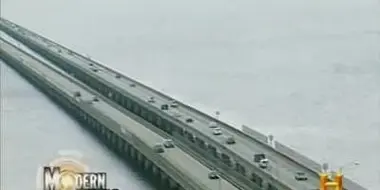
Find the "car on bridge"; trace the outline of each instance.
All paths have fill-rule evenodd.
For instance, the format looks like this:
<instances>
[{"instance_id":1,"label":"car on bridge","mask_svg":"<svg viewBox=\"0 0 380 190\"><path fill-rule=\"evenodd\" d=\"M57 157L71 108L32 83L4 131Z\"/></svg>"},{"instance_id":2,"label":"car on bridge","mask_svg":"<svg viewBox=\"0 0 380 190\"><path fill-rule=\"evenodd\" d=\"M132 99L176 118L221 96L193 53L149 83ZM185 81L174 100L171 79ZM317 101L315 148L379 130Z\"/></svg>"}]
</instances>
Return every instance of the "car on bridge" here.
<instances>
[{"instance_id":1,"label":"car on bridge","mask_svg":"<svg viewBox=\"0 0 380 190\"><path fill-rule=\"evenodd\" d=\"M260 160L259 165L259 167L263 169L267 168L269 164L269 160L265 158L265 159Z\"/></svg>"},{"instance_id":2,"label":"car on bridge","mask_svg":"<svg viewBox=\"0 0 380 190\"><path fill-rule=\"evenodd\" d=\"M308 180L308 179L307 175L303 172L296 172L295 177L296 180L299 181L304 181Z\"/></svg>"},{"instance_id":3,"label":"car on bridge","mask_svg":"<svg viewBox=\"0 0 380 190\"><path fill-rule=\"evenodd\" d=\"M98 102L99 101L98 97L94 96L93 98L93 102Z\"/></svg>"},{"instance_id":4,"label":"car on bridge","mask_svg":"<svg viewBox=\"0 0 380 190\"><path fill-rule=\"evenodd\" d=\"M164 105L161 105L161 110L168 110L169 108L170 107L166 104L162 104Z\"/></svg>"},{"instance_id":5,"label":"car on bridge","mask_svg":"<svg viewBox=\"0 0 380 190\"><path fill-rule=\"evenodd\" d=\"M74 93L74 97L80 97L81 95L82 94L78 91L77 91L75 92Z\"/></svg>"},{"instance_id":6,"label":"car on bridge","mask_svg":"<svg viewBox=\"0 0 380 190\"><path fill-rule=\"evenodd\" d=\"M163 145L159 143L158 143L156 144L155 144L153 148L154 152L159 153L163 153L164 151Z\"/></svg>"},{"instance_id":7,"label":"car on bridge","mask_svg":"<svg viewBox=\"0 0 380 190\"><path fill-rule=\"evenodd\" d=\"M216 135L221 135L222 134L222 130L220 128L216 128L213 130L213 134Z\"/></svg>"},{"instance_id":8,"label":"car on bridge","mask_svg":"<svg viewBox=\"0 0 380 190\"><path fill-rule=\"evenodd\" d=\"M149 97L149 99L147 101L150 103L155 103L156 102L154 97Z\"/></svg>"},{"instance_id":9,"label":"car on bridge","mask_svg":"<svg viewBox=\"0 0 380 190\"><path fill-rule=\"evenodd\" d=\"M194 120L191 118L187 118L186 121L188 123L192 123Z\"/></svg>"},{"instance_id":10,"label":"car on bridge","mask_svg":"<svg viewBox=\"0 0 380 190\"><path fill-rule=\"evenodd\" d=\"M227 137L226 138L226 144L235 144L236 142L234 137L233 136L229 136Z\"/></svg>"},{"instance_id":11,"label":"car on bridge","mask_svg":"<svg viewBox=\"0 0 380 190\"><path fill-rule=\"evenodd\" d=\"M266 159L266 158L265 154L261 153L257 154L255 154L254 157L253 161L258 163L259 162L264 159Z\"/></svg>"},{"instance_id":12,"label":"car on bridge","mask_svg":"<svg viewBox=\"0 0 380 190\"><path fill-rule=\"evenodd\" d=\"M219 179L220 178L218 174L219 173L215 171L211 171L208 175L209 179Z\"/></svg>"},{"instance_id":13,"label":"car on bridge","mask_svg":"<svg viewBox=\"0 0 380 190\"><path fill-rule=\"evenodd\" d=\"M170 107L175 108L177 108L179 105L177 101L173 100L172 100L170 104Z\"/></svg>"},{"instance_id":14,"label":"car on bridge","mask_svg":"<svg viewBox=\"0 0 380 190\"><path fill-rule=\"evenodd\" d=\"M167 148L174 148L174 144L172 140L170 139L165 139L163 143L164 147Z\"/></svg>"},{"instance_id":15,"label":"car on bridge","mask_svg":"<svg viewBox=\"0 0 380 190\"><path fill-rule=\"evenodd\" d=\"M213 121L209 123L209 128L217 128L217 123Z\"/></svg>"}]
</instances>

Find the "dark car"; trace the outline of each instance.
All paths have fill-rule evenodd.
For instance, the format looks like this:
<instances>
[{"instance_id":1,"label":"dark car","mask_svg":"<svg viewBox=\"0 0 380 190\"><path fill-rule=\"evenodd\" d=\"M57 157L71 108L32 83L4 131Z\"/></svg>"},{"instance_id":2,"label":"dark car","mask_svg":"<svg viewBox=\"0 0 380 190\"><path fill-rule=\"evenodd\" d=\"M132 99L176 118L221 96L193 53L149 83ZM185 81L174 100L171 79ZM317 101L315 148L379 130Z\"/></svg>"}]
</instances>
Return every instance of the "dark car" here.
<instances>
[{"instance_id":1,"label":"dark car","mask_svg":"<svg viewBox=\"0 0 380 190\"><path fill-rule=\"evenodd\" d=\"M189 119L186 119L187 124L188 123L192 123L194 120L191 118L187 118Z\"/></svg>"},{"instance_id":2,"label":"dark car","mask_svg":"<svg viewBox=\"0 0 380 190\"><path fill-rule=\"evenodd\" d=\"M209 179L219 179L220 178L218 174L219 173L215 171L211 171L208 175Z\"/></svg>"},{"instance_id":3,"label":"dark car","mask_svg":"<svg viewBox=\"0 0 380 190\"><path fill-rule=\"evenodd\" d=\"M254 157L254 162L259 162L264 159L266 159L266 158L265 154L261 154L263 153L259 154L255 154Z\"/></svg>"},{"instance_id":4,"label":"dark car","mask_svg":"<svg viewBox=\"0 0 380 190\"><path fill-rule=\"evenodd\" d=\"M82 94L78 91L77 90L74 94L74 97L80 97L81 95Z\"/></svg>"},{"instance_id":5,"label":"dark car","mask_svg":"<svg viewBox=\"0 0 380 190\"><path fill-rule=\"evenodd\" d=\"M153 97L149 97L149 99L147 101L150 103L155 103L155 98Z\"/></svg>"},{"instance_id":6,"label":"dark car","mask_svg":"<svg viewBox=\"0 0 380 190\"><path fill-rule=\"evenodd\" d=\"M171 139L168 139L164 140L163 144L165 148L174 148L174 144L172 140Z\"/></svg>"},{"instance_id":7,"label":"dark car","mask_svg":"<svg viewBox=\"0 0 380 190\"><path fill-rule=\"evenodd\" d=\"M166 104L162 104L164 105L161 105L161 110L168 110L169 108L170 107Z\"/></svg>"},{"instance_id":8,"label":"dark car","mask_svg":"<svg viewBox=\"0 0 380 190\"><path fill-rule=\"evenodd\" d=\"M296 180L299 181L304 181L308 180L308 178L304 172L296 172L295 177Z\"/></svg>"},{"instance_id":9,"label":"dark car","mask_svg":"<svg viewBox=\"0 0 380 190\"><path fill-rule=\"evenodd\" d=\"M156 144L156 146L155 144L153 148L154 152L159 153L163 153L164 152L164 148L163 148L162 144Z\"/></svg>"},{"instance_id":10,"label":"dark car","mask_svg":"<svg viewBox=\"0 0 380 190\"><path fill-rule=\"evenodd\" d=\"M226 143L229 144L235 144L236 143L234 137L230 136L228 138L227 136Z\"/></svg>"}]
</instances>

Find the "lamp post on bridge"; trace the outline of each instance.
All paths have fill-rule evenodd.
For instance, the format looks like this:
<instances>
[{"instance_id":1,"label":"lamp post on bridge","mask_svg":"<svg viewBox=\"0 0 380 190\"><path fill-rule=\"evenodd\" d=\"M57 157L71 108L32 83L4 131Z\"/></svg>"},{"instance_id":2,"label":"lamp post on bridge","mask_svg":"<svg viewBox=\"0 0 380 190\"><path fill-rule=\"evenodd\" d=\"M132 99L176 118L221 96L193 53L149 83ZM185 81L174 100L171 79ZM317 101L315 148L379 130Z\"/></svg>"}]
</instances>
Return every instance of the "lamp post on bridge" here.
<instances>
[{"instance_id":1,"label":"lamp post on bridge","mask_svg":"<svg viewBox=\"0 0 380 190\"><path fill-rule=\"evenodd\" d=\"M220 120L219 119L220 112L218 111L215 112L216 120Z\"/></svg>"}]
</instances>

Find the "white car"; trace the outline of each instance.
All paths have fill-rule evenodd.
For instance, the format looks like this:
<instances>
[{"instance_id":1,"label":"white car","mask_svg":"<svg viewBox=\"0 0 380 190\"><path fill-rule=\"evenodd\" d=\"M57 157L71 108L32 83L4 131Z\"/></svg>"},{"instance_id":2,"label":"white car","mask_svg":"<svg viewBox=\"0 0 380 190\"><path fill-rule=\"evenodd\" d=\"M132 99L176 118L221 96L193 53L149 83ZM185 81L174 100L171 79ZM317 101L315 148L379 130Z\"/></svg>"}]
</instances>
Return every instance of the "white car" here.
<instances>
[{"instance_id":1,"label":"white car","mask_svg":"<svg viewBox=\"0 0 380 190\"><path fill-rule=\"evenodd\" d=\"M268 167L269 160L265 158L265 159L260 160L259 165L260 168L264 168L263 169Z\"/></svg>"},{"instance_id":2,"label":"white car","mask_svg":"<svg viewBox=\"0 0 380 190\"><path fill-rule=\"evenodd\" d=\"M179 107L178 106L178 103L174 100L170 103L170 107L175 108Z\"/></svg>"},{"instance_id":3,"label":"white car","mask_svg":"<svg viewBox=\"0 0 380 190\"><path fill-rule=\"evenodd\" d=\"M209 123L209 128L217 128L217 123L212 121L212 122Z\"/></svg>"},{"instance_id":4,"label":"white car","mask_svg":"<svg viewBox=\"0 0 380 190\"><path fill-rule=\"evenodd\" d=\"M216 128L213 130L213 134L216 135L221 135L222 133L222 132L220 128Z\"/></svg>"},{"instance_id":5,"label":"white car","mask_svg":"<svg viewBox=\"0 0 380 190\"><path fill-rule=\"evenodd\" d=\"M167 148L174 148L174 144L172 140L170 139L165 139L163 143L164 147Z\"/></svg>"}]
</instances>

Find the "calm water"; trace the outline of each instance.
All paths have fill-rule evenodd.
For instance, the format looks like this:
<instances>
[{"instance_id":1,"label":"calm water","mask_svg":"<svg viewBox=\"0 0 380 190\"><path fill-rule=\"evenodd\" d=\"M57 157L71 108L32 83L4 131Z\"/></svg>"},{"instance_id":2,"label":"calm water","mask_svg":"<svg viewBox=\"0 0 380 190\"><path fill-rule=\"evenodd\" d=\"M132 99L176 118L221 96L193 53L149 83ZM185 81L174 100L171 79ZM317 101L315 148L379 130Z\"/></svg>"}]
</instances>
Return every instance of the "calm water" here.
<instances>
[{"instance_id":1,"label":"calm water","mask_svg":"<svg viewBox=\"0 0 380 190\"><path fill-rule=\"evenodd\" d=\"M176 97L209 113L219 110L221 114L220 118L238 126L245 124L264 132L274 134L276 138L320 162L329 162L333 168L358 159L360 166L346 168L345 173L372 190L380 189L380 110L380 2L376 0L323 0L315 1L293 0L239 0L235 1L223 0L199 0L185 1L165 0L161 1L143 0L34 0L33 2L24 0L2 0L2 15L14 21L73 49L86 54L141 81ZM15 103L7 103L11 108L26 104L26 97L19 97ZM99 156L95 165L100 165L111 161ZM59 123L72 123L69 119L54 123L56 128L61 129ZM38 113L33 110L23 117L35 117ZM40 128L42 134L52 126L47 123L45 128ZM131 176L131 183L141 183ZM34 167L33 162L23 166ZM7 125L17 125L15 120ZM109 163L117 169L117 163ZM73 135L82 136L73 130ZM35 149L30 147L25 154ZM43 122L42 115L37 121ZM60 114L54 117L65 117ZM14 139L10 134L7 138ZM70 128L76 128L73 123Z\"/></svg>"}]
</instances>

